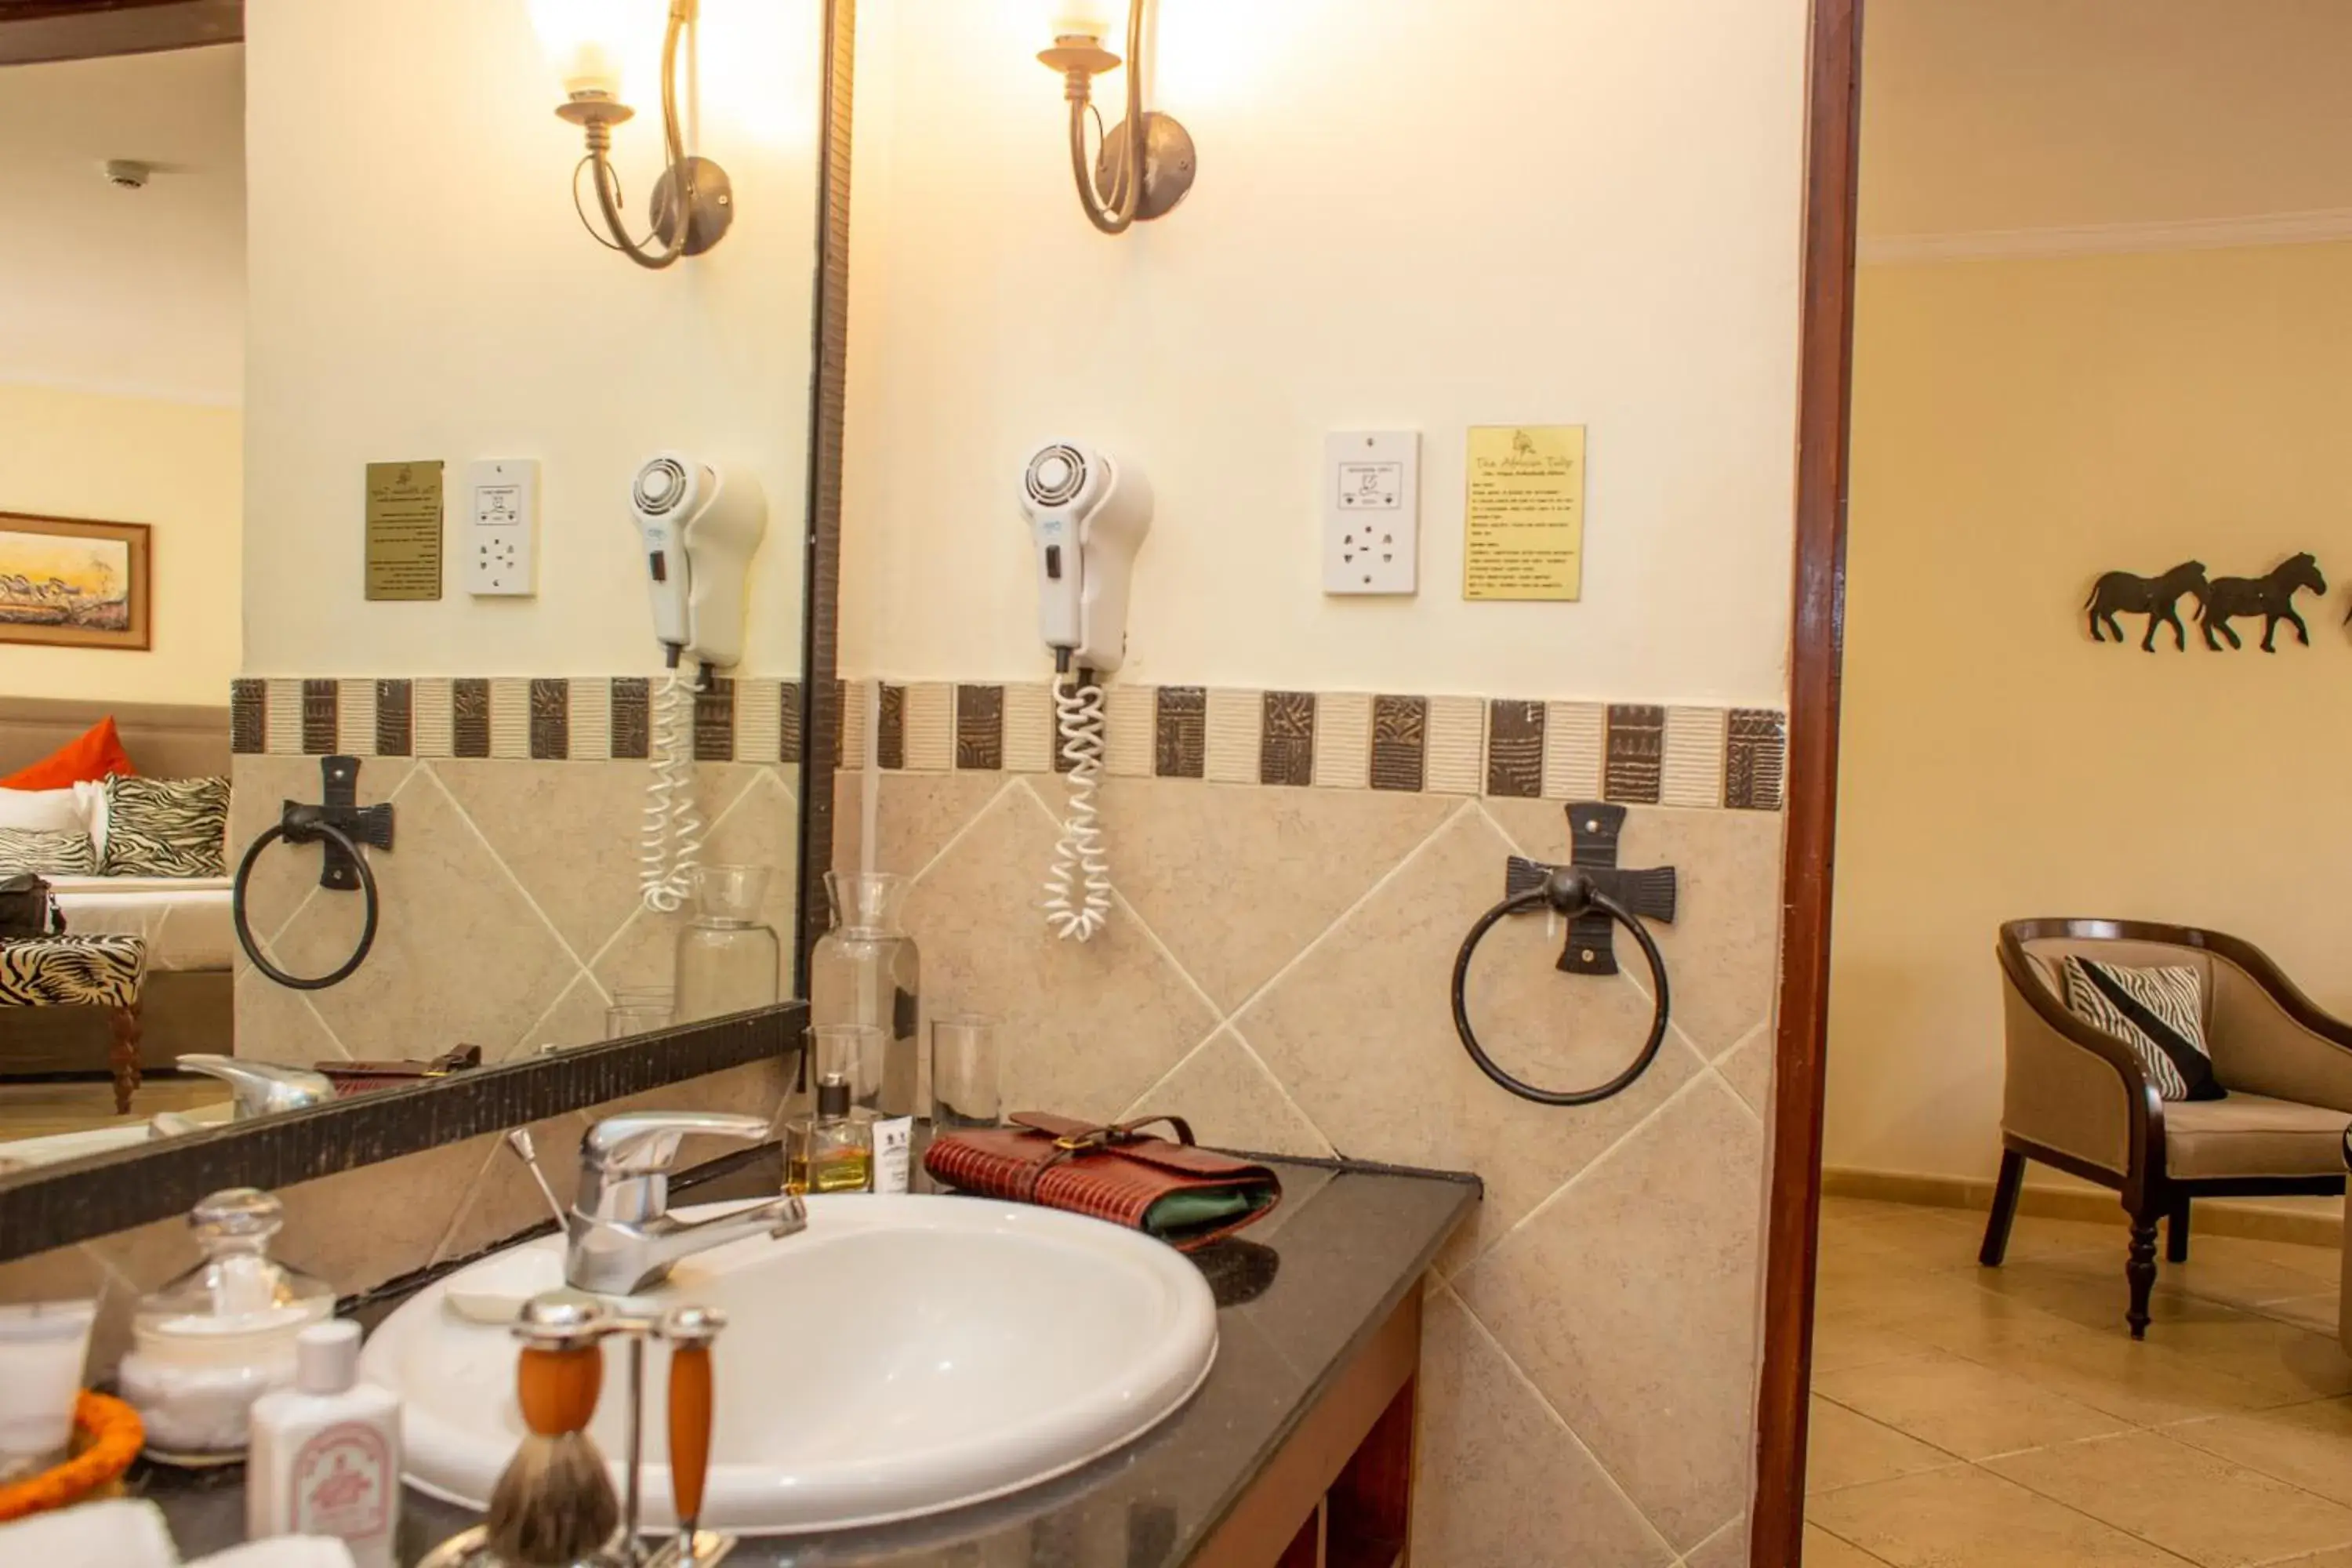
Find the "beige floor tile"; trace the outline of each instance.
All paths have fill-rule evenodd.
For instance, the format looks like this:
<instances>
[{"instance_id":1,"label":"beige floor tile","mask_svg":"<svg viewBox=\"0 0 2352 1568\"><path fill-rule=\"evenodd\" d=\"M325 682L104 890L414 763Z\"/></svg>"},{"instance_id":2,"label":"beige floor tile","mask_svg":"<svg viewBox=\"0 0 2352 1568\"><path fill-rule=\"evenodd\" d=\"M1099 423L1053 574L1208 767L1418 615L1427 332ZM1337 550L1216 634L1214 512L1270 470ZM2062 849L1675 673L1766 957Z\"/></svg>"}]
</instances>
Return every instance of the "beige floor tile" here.
<instances>
[{"instance_id":1,"label":"beige floor tile","mask_svg":"<svg viewBox=\"0 0 2352 1568\"><path fill-rule=\"evenodd\" d=\"M2352 1542L2352 1510L2153 1432L2141 1432L2011 1455L1988 1461L1985 1467L2033 1490L2210 1568L2238 1568Z\"/></svg>"},{"instance_id":2,"label":"beige floor tile","mask_svg":"<svg viewBox=\"0 0 2352 1568\"><path fill-rule=\"evenodd\" d=\"M1811 1399L1806 1459L1807 1492L1820 1493L1949 1466L1961 1462L1954 1456L1818 1395Z\"/></svg>"},{"instance_id":3,"label":"beige floor tile","mask_svg":"<svg viewBox=\"0 0 2352 1568\"><path fill-rule=\"evenodd\" d=\"M2352 1400L2337 1398L2185 1423L2166 1428L2166 1436L2352 1507Z\"/></svg>"},{"instance_id":4,"label":"beige floor tile","mask_svg":"<svg viewBox=\"0 0 2352 1568\"><path fill-rule=\"evenodd\" d=\"M2217 1307L2213 1315L2169 1323L2160 1321L2149 1331L2151 1340L2203 1365L2236 1376L2264 1390L2273 1405L2284 1405L2352 1394L2352 1362L2332 1333L2323 1334L2266 1318L2231 1312L2223 1315Z\"/></svg>"},{"instance_id":5,"label":"beige floor tile","mask_svg":"<svg viewBox=\"0 0 2352 1568\"><path fill-rule=\"evenodd\" d=\"M2125 1428L2119 1419L2015 1375L1941 1353L1856 1368L1815 1379L1815 1392L1868 1417L1949 1453L1971 1458L2108 1434Z\"/></svg>"},{"instance_id":6,"label":"beige floor tile","mask_svg":"<svg viewBox=\"0 0 2352 1568\"><path fill-rule=\"evenodd\" d=\"M1969 1466L1832 1492L1813 1501L1809 1512L1819 1526L1896 1568L2180 1568L2179 1557L1984 1470Z\"/></svg>"},{"instance_id":7,"label":"beige floor tile","mask_svg":"<svg viewBox=\"0 0 2352 1568\"><path fill-rule=\"evenodd\" d=\"M2165 1343L2160 1336L2135 1342L2125 1331L2071 1328L2050 1337L1958 1351L1969 1359L2012 1373L2046 1391L2061 1394L2137 1426L2150 1426L2264 1407L2276 1402L2267 1387L2210 1366Z\"/></svg>"},{"instance_id":8,"label":"beige floor tile","mask_svg":"<svg viewBox=\"0 0 2352 1568\"><path fill-rule=\"evenodd\" d=\"M2287 1559L2268 1566L2268 1568L2352 1568L2352 1547L2332 1549L2321 1552Z\"/></svg>"},{"instance_id":9,"label":"beige floor tile","mask_svg":"<svg viewBox=\"0 0 2352 1568\"><path fill-rule=\"evenodd\" d=\"M1802 1568L1881 1568L1884 1561L1809 1522L1803 1532Z\"/></svg>"},{"instance_id":10,"label":"beige floor tile","mask_svg":"<svg viewBox=\"0 0 2352 1568\"><path fill-rule=\"evenodd\" d=\"M2330 1292L2275 1300L2263 1303L2254 1309L2262 1315L2327 1336L2336 1336L2341 1320L2341 1305L2339 1293Z\"/></svg>"},{"instance_id":11,"label":"beige floor tile","mask_svg":"<svg viewBox=\"0 0 2352 1568\"><path fill-rule=\"evenodd\" d=\"M1882 1323L1849 1317L1841 1313L1822 1312L1816 1315L1811 1365L1815 1376L1860 1366L1919 1355L1932 1347Z\"/></svg>"}]
</instances>

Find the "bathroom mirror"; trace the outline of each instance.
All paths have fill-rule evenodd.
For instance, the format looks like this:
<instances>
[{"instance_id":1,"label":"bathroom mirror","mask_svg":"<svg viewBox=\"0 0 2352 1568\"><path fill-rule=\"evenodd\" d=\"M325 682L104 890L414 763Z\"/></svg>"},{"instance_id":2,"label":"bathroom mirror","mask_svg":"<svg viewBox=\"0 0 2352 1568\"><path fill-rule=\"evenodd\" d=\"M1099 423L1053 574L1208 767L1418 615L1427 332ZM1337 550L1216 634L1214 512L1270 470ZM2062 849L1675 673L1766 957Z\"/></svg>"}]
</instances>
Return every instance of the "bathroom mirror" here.
<instances>
[{"instance_id":1,"label":"bathroom mirror","mask_svg":"<svg viewBox=\"0 0 2352 1568\"><path fill-rule=\"evenodd\" d=\"M104 1208L114 1224L173 1211L162 1189L318 1174L727 1068L795 1046L814 874L830 859L833 588L842 365L811 354L845 313L846 99L832 91L847 8L824 0L704 0L679 40L677 92L683 148L719 168L679 257L665 240L664 7L605 8L635 32L598 42L635 116L611 125L608 170L588 152L566 7L551 0L212 0L0 22L0 139L13 149L5 184L28 239L0 261L0 870L47 880L64 933L7 942L0 1005L0 1258L57 1243L27 1217Z\"/></svg>"}]
</instances>

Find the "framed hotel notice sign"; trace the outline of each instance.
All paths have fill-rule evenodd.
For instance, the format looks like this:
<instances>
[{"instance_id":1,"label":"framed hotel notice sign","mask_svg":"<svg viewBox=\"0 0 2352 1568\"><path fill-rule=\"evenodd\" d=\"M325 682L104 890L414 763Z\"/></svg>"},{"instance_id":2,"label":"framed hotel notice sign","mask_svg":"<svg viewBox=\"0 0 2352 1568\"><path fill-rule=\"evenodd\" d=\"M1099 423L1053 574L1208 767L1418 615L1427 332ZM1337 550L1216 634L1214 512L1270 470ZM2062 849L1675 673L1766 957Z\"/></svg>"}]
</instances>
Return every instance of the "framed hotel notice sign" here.
<instances>
[{"instance_id":1,"label":"framed hotel notice sign","mask_svg":"<svg viewBox=\"0 0 2352 1568\"><path fill-rule=\"evenodd\" d=\"M148 525L0 512L0 642L137 650L151 648L151 531Z\"/></svg>"},{"instance_id":2,"label":"framed hotel notice sign","mask_svg":"<svg viewBox=\"0 0 2352 1568\"><path fill-rule=\"evenodd\" d=\"M1583 426L1528 426L1471 427L1467 448L1464 599L1473 601L1573 601L1580 598L1586 434Z\"/></svg>"}]
</instances>

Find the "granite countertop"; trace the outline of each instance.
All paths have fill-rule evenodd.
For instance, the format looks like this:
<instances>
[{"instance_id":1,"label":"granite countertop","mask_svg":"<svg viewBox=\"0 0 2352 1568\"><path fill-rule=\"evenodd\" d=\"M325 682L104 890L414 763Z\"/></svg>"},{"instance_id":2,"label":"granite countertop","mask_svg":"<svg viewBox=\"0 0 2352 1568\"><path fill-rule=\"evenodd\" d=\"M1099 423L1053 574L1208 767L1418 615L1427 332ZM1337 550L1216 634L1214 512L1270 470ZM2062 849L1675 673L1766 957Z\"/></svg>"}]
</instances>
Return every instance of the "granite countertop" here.
<instances>
[{"instance_id":1,"label":"granite countertop","mask_svg":"<svg viewBox=\"0 0 2352 1568\"><path fill-rule=\"evenodd\" d=\"M824 1568L849 1564L915 1568L984 1563L1007 1568L1171 1568L1190 1558L1367 1339L1383 1324L1481 1194L1475 1177L1380 1167L1276 1161L1286 1197L1273 1216L1196 1257L1219 1300L1217 1358L1205 1383L1184 1408L1139 1441L1075 1473L1006 1499L900 1524L813 1536L745 1540L726 1561L730 1568ZM217 1551L244 1540L242 1468L199 1473L142 1466L131 1489L162 1505L184 1556ZM478 1516L408 1491L404 1500L400 1558L410 1564ZM693 1202L767 1194L777 1187L773 1152L693 1186ZM362 1302L352 1313L372 1327L425 1281Z\"/></svg>"}]
</instances>

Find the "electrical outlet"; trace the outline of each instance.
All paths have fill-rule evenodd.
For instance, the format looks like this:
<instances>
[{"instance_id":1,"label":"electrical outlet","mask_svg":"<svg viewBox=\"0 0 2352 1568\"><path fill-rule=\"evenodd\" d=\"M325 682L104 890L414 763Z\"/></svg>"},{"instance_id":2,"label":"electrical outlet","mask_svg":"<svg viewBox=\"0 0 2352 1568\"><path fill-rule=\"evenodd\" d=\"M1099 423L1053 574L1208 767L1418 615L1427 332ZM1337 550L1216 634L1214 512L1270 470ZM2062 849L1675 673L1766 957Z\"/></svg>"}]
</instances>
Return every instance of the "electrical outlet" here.
<instances>
[{"instance_id":1,"label":"electrical outlet","mask_svg":"<svg viewBox=\"0 0 2352 1568\"><path fill-rule=\"evenodd\" d=\"M1333 433L1327 437L1324 478L1323 584L1328 595L1414 595L1417 591L1418 521L1419 512L1418 431Z\"/></svg>"},{"instance_id":2,"label":"electrical outlet","mask_svg":"<svg viewBox=\"0 0 2352 1568\"><path fill-rule=\"evenodd\" d=\"M539 464L533 459L496 459L472 463L467 469L467 522L462 544L467 591L476 596L528 596L535 595L538 519Z\"/></svg>"}]
</instances>

